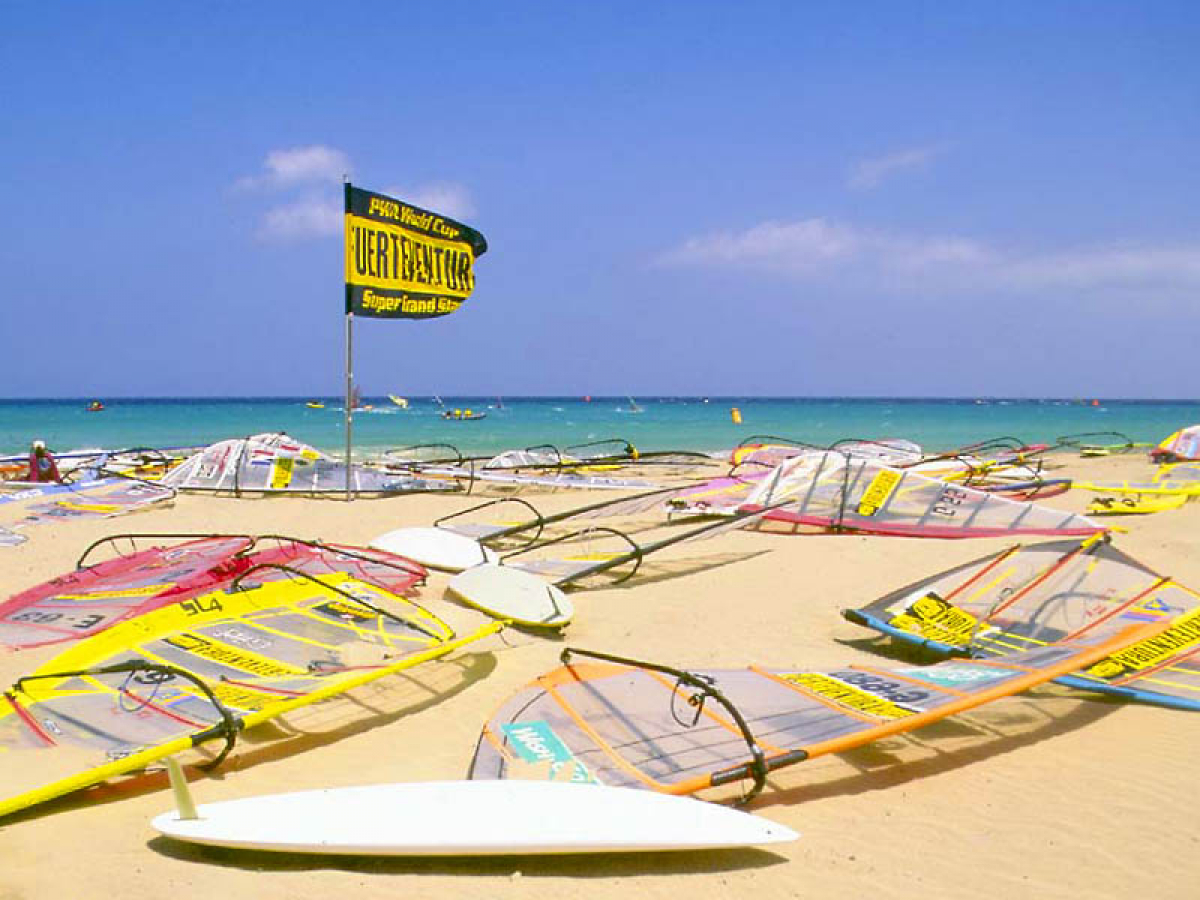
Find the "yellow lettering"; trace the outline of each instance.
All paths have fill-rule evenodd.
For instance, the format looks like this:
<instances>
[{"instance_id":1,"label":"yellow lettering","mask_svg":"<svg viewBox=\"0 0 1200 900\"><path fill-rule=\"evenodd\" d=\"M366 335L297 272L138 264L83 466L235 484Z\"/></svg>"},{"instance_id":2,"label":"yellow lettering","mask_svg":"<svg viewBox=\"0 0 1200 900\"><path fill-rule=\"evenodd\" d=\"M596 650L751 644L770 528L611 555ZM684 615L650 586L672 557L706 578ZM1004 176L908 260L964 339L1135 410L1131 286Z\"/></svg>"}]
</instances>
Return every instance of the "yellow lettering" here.
<instances>
[{"instance_id":1,"label":"yellow lettering","mask_svg":"<svg viewBox=\"0 0 1200 900\"><path fill-rule=\"evenodd\" d=\"M891 719L903 718L914 714L913 710L908 709L820 673L798 673L783 676L789 681L823 698L862 713L882 718Z\"/></svg>"}]
</instances>

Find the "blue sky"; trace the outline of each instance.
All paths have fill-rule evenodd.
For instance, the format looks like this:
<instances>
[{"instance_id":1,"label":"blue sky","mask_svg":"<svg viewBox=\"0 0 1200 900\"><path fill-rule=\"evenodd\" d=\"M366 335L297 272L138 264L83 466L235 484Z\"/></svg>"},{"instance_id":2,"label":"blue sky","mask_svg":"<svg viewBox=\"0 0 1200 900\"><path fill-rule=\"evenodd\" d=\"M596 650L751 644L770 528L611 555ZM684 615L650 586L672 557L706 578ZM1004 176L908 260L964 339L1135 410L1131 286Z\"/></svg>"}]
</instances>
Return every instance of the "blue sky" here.
<instances>
[{"instance_id":1,"label":"blue sky","mask_svg":"<svg viewBox=\"0 0 1200 900\"><path fill-rule=\"evenodd\" d=\"M486 234L491 250L477 262L477 291L458 314L432 322L356 321L355 375L367 394L687 394L1200 397L1191 361L1200 329L1200 5L1193 3L644 3L0 3L0 197L0 289L5 311L0 396L338 394L343 372L341 177L459 218Z\"/></svg>"}]
</instances>

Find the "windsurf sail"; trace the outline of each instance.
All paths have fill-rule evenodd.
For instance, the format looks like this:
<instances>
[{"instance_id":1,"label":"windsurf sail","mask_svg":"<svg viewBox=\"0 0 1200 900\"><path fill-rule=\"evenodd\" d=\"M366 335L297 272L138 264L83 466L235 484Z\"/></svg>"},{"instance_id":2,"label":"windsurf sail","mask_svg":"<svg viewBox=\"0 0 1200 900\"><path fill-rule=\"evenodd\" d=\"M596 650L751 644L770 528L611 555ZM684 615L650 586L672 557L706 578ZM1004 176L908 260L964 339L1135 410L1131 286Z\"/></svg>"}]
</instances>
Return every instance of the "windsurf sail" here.
<instances>
[{"instance_id":1,"label":"windsurf sail","mask_svg":"<svg viewBox=\"0 0 1200 900\"><path fill-rule=\"evenodd\" d=\"M727 531L743 527L769 513L774 507L745 511L730 517L685 528L673 528L647 539L639 535L640 541L617 529L603 526L594 526L574 531L509 552L501 557L501 564L548 578L557 587L583 587L588 580L598 576L606 576L611 584L624 582L637 573L646 557L679 544L709 539Z\"/></svg>"},{"instance_id":2,"label":"windsurf sail","mask_svg":"<svg viewBox=\"0 0 1200 900\"><path fill-rule=\"evenodd\" d=\"M159 484L119 477L106 478L91 478L74 483L44 485L0 496L0 525L12 531L20 531L31 526L69 519L120 516L169 503L175 496L174 489Z\"/></svg>"},{"instance_id":3,"label":"windsurf sail","mask_svg":"<svg viewBox=\"0 0 1200 900\"><path fill-rule=\"evenodd\" d=\"M501 485L507 488L533 487L579 489L604 489L621 490L654 488L656 483L644 479L601 475L586 470L587 466L601 463L566 456L556 447L549 444L507 451L485 458L464 457L452 444L427 444L395 449L384 455L385 465L394 471L438 478L452 478L467 482L469 492L477 483Z\"/></svg>"},{"instance_id":4,"label":"windsurf sail","mask_svg":"<svg viewBox=\"0 0 1200 900\"><path fill-rule=\"evenodd\" d=\"M1167 494L1147 497L1133 496L1095 497L1089 504L1087 511L1089 515L1145 515L1177 509L1187 503L1188 495L1182 494Z\"/></svg>"},{"instance_id":5,"label":"windsurf sail","mask_svg":"<svg viewBox=\"0 0 1200 900\"><path fill-rule=\"evenodd\" d=\"M384 464L394 471L466 481L469 493L477 483L510 488L528 487L581 489L648 490L659 486L656 482L645 478L597 474L610 468L714 465L716 461L706 454L683 451L640 451L625 439L611 438L561 449L549 444L509 450L489 457L465 457L454 445L444 444L415 445L388 451L384 457Z\"/></svg>"},{"instance_id":6,"label":"windsurf sail","mask_svg":"<svg viewBox=\"0 0 1200 900\"><path fill-rule=\"evenodd\" d=\"M251 538L242 536L207 536L171 547L158 546L85 567L22 591L0 604L0 644L11 650L86 638L125 619L168 602L171 594L210 589L220 580L220 566L251 545Z\"/></svg>"},{"instance_id":7,"label":"windsurf sail","mask_svg":"<svg viewBox=\"0 0 1200 900\"><path fill-rule=\"evenodd\" d=\"M864 607L843 612L847 619L891 636L894 640L942 655L967 653L977 657L999 657L1091 636L1107 638L1136 623L1157 623L1163 627L1154 639L1140 642L1057 679L1064 684L1170 706L1200 710L1200 594L1159 574L1115 548L1110 541L1096 536L1080 543L1060 541L1012 548L938 574L889 594Z\"/></svg>"},{"instance_id":8,"label":"windsurf sail","mask_svg":"<svg viewBox=\"0 0 1200 900\"><path fill-rule=\"evenodd\" d=\"M568 471L540 472L527 472L496 470L477 470L474 475L475 480L484 484L496 484L516 488L524 486L552 489L635 490L648 490L663 486L649 479L595 474L590 472Z\"/></svg>"},{"instance_id":9,"label":"windsurf sail","mask_svg":"<svg viewBox=\"0 0 1200 900\"><path fill-rule=\"evenodd\" d=\"M893 467L906 467L920 462L923 458L922 448L916 443L906 439L883 439L877 440L853 438L840 440L829 446L829 450L877 461Z\"/></svg>"},{"instance_id":10,"label":"windsurf sail","mask_svg":"<svg viewBox=\"0 0 1200 900\"><path fill-rule=\"evenodd\" d=\"M11 773L26 771L38 781L0 799L1 816L141 767L216 739L226 743L214 764L227 753L241 730L451 652L498 631L502 624L492 623L461 639L439 618L408 600L344 574L270 582L249 590L217 591L172 604L112 628L74 646L10 687L0 708L0 742Z\"/></svg>"},{"instance_id":11,"label":"windsurf sail","mask_svg":"<svg viewBox=\"0 0 1200 900\"><path fill-rule=\"evenodd\" d=\"M1093 491L1101 493L1151 495L1176 495L1195 496L1200 495L1200 481L1184 477L1178 480L1167 478L1160 480L1073 480L1072 484L1074 488Z\"/></svg>"},{"instance_id":12,"label":"windsurf sail","mask_svg":"<svg viewBox=\"0 0 1200 900\"><path fill-rule=\"evenodd\" d=\"M1029 443L1015 436L999 436L974 442L955 449L946 454L950 456L983 455L1010 462L1025 462L1032 458L1044 454L1051 446L1044 443Z\"/></svg>"},{"instance_id":13,"label":"windsurf sail","mask_svg":"<svg viewBox=\"0 0 1200 900\"><path fill-rule=\"evenodd\" d=\"M404 594L425 578L424 567L384 551L340 545L327 545L279 536L209 535L114 535L96 542L84 552L75 571L23 591L0 604L0 646L19 649L84 639L129 618L205 593L240 578L248 585L304 574L311 576L344 573L397 594ZM87 566L83 563L100 545L131 545L165 539L184 540L178 544L153 546Z\"/></svg>"},{"instance_id":14,"label":"windsurf sail","mask_svg":"<svg viewBox=\"0 0 1200 900\"><path fill-rule=\"evenodd\" d=\"M552 444L537 445L525 448L505 451L485 461L482 467L485 473L495 470L515 470L526 469L551 470L576 469L600 465L609 466L633 462L639 458L638 449L631 443L621 438L609 438L571 446L561 450Z\"/></svg>"},{"instance_id":15,"label":"windsurf sail","mask_svg":"<svg viewBox=\"0 0 1200 900\"><path fill-rule=\"evenodd\" d=\"M611 437L567 446L563 452L564 458L589 463L622 463L636 461L640 455L633 443L623 438Z\"/></svg>"},{"instance_id":16,"label":"windsurf sail","mask_svg":"<svg viewBox=\"0 0 1200 900\"><path fill-rule=\"evenodd\" d=\"M1131 450L1147 448L1153 445L1147 443L1134 441L1129 435L1116 431L1099 431L1070 434L1057 437L1053 449L1067 448L1079 450L1083 455L1106 455L1112 453L1125 453Z\"/></svg>"},{"instance_id":17,"label":"windsurf sail","mask_svg":"<svg viewBox=\"0 0 1200 900\"><path fill-rule=\"evenodd\" d=\"M909 469L893 469L872 460L834 452L794 455L768 473L731 476L681 488L663 496L664 508L672 515L729 515L769 509L761 520L761 527L796 531L842 531L920 537L960 538L1029 534L1087 535L1104 530L1104 526L1079 515L1061 512L1024 500L1009 499L996 490L984 490L925 477ZM659 499L647 494L645 499L632 498L614 507L612 513L633 514L655 504ZM1017 483L1022 490L1036 491L1041 485Z\"/></svg>"},{"instance_id":18,"label":"windsurf sail","mask_svg":"<svg viewBox=\"0 0 1200 900\"><path fill-rule=\"evenodd\" d=\"M780 470L778 466L772 470L750 468L746 471L711 479L699 484L677 488L666 501L665 508L669 515L726 515L735 513L749 498L758 485L769 479L773 472ZM634 498L630 498L630 503L625 507L628 514L634 513Z\"/></svg>"},{"instance_id":19,"label":"windsurf sail","mask_svg":"<svg viewBox=\"0 0 1200 900\"><path fill-rule=\"evenodd\" d=\"M450 466L462 466L467 460L458 448L451 444L443 443L430 443L426 444L411 445L392 449L385 452L383 458L384 464L410 471L420 470L425 467Z\"/></svg>"},{"instance_id":20,"label":"windsurf sail","mask_svg":"<svg viewBox=\"0 0 1200 900\"><path fill-rule=\"evenodd\" d=\"M508 450L494 456L483 463L482 469L486 471L493 470L511 470L531 468L538 469L561 469L565 462L562 452L555 445L545 444L525 448Z\"/></svg>"},{"instance_id":21,"label":"windsurf sail","mask_svg":"<svg viewBox=\"0 0 1200 900\"><path fill-rule=\"evenodd\" d=\"M1046 499L1067 492L1072 486L1072 480L1068 478L1037 478L1024 481L998 481L991 483L975 484L971 485L979 490L1018 500Z\"/></svg>"},{"instance_id":22,"label":"windsurf sail","mask_svg":"<svg viewBox=\"0 0 1200 900\"><path fill-rule=\"evenodd\" d=\"M837 441L827 447L822 447L798 440L770 435L753 435L743 440L730 454L730 461L736 466L751 465L772 468L796 456L829 450L879 461L898 467L904 467L918 463L924 458L922 448L911 440L897 438L875 439L848 438Z\"/></svg>"},{"instance_id":23,"label":"windsurf sail","mask_svg":"<svg viewBox=\"0 0 1200 900\"><path fill-rule=\"evenodd\" d=\"M1137 643L1155 640L1165 624L1129 626L1114 634L1096 634L995 659L944 662L933 666L892 668L854 663L830 670L750 668L738 670L686 670L594 652L568 649L562 655L564 666L540 677L499 708L483 728L469 772L469 778L539 777L688 794L723 785L748 782L747 799L763 789L769 772L913 729L1036 686L1068 672L1095 665Z\"/></svg>"},{"instance_id":24,"label":"windsurf sail","mask_svg":"<svg viewBox=\"0 0 1200 900\"><path fill-rule=\"evenodd\" d=\"M1152 479L1157 483L1161 482L1184 483L1200 482L1200 466L1193 463L1172 463L1161 465Z\"/></svg>"},{"instance_id":25,"label":"windsurf sail","mask_svg":"<svg viewBox=\"0 0 1200 900\"><path fill-rule=\"evenodd\" d=\"M1043 477L1044 462L1040 459L1029 462L1017 462L996 457L954 456L926 461L905 468L919 474L951 480L976 486L1001 482L1031 480Z\"/></svg>"},{"instance_id":26,"label":"windsurf sail","mask_svg":"<svg viewBox=\"0 0 1200 900\"><path fill-rule=\"evenodd\" d=\"M172 468L180 463L195 450L184 448L169 448L135 447L116 451L108 454L101 467L102 473L146 480L158 480Z\"/></svg>"},{"instance_id":27,"label":"windsurf sail","mask_svg":"<svg viewBox=\"0 0 1200 900\"><path fill-rule=\"evenodd\" d=\"M1027 501L1012 500L986 491L925 477L909 470L890 468L872 460L832 452L798 457L784 463L756 486L738 509L745 511L778 505L783 500L792 501L769 513L764 519L796 528L920 537L957 538L1034 534L1070 536L1095 534L1106 527L1080 515L1058 511Z\"/></svg>"},{"instance_id":28,"label":"windsurf sail","mask_svg":"<svg viewBox=\"0 0 1200 900\"><path fill-rule=\"evenodd\" d=\"M1200 459L1200 425L1192 425L1174 432L1162 441L1150 451L1151 458L1160 462L1174 462Z\"/></svg>"},{"instance_id":29,"label":"windsurf sail","mask_svg":"<svg viewBox=\"0 0 1200 900\"><path fill-rule=\"evenodd\" d=\"M507 497L489 501L439 518L434 522L434 526L475 539L494 549L515 549L536 544L545 532L547 526L577 519L597 518L613 514L614 510L626 508L632 501L647 503L647 508L657 505L669 494L674 494L674 488L658 488L632 498L609 499L553 514L542 514L530 503L518 497ZM490 513L491 519L483 518Z\"/></svg>"},{"instance_id":30,"label":"windsurf sail","mask_svg":"<svg viewBox=\"0 0 1200 900\"><path fill-rule=\"evenodd\" d=\"M774 468L785 460L804 453L823 450L824 448L795 439L765 434L756 434L745 438L729 453L729 460L734 467L743 466L758 466L768 469Z\"/></svg>"},{"instance_id":31,"label":"windsurf sail","mask_svg":"<svg viewBox=\"0 0 1200 900\"><path fill-rule=\"evenodd\" d=\"M181 490L241 494L245 493L266 494L274 493L316 495L344 492L347 484L345 463L331 459L312 447L295 440L284 434L259 434L248 438L221 441L192 456L162 478L162 483ZM384 494L414 492L458 490L455 481L392 473L352 464L350 474L350 489L361 494Z\"/></svg>"}]
</instances>

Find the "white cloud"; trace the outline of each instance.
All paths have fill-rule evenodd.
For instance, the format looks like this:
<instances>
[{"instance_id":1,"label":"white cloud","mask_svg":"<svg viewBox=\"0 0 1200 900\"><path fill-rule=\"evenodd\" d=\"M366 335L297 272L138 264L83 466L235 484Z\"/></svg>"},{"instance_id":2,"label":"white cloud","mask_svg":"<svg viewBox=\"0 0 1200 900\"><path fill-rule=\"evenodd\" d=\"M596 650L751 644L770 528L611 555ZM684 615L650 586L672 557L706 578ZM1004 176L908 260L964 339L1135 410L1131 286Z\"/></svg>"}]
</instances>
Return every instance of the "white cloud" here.
<instances>
[{"instance_id":1,"label":"white cloud","mask_svg":"<svg viewBox=\"0 0 1200 900\"><path fill-rule=\"evenodd\" d=\"M341 197L323 197L314 195L272 208L264 214L259 231L260 236L271 239L291 239L342 234L344 211Z\"/></svg>"},{"instance_id":2,"label":"white cloud","mask_svg":"<svg viewBox=\"0 0 1200 900\"><path fill-rule=\"evenodd\" d=\"M678 247L661 255L657 261L665 265L759 265L782 270L807 270L852 257L859 251L860 237L848 228L831 223L821 217L791 223L768 221L740 233L727 232L691 238Z\"/></svg>"},{"instance_id":3,"label":"white cloud","mask_svg":"<svg viewBox=\"0 0 1200 900\"><path fill-rule=\"evenodd\" d=\"M348 155L338 149L320 145L307 146L275 150L268 153L261 173L241 178L235 185L240 188L283 188L316 183L338 183L352 172Z\"/></svg>"},{"instance_id":4,"label":"white cloud","mask_svg":"<svg viewBox=\"0 0 1200 900\"><path fill-rule=\"evenodd\" d=\"M1044 287L1069 286L1151 286L1200 288L1200 245L1178 245L1159 247L1116 247L1070 251L1015 260L1007 268L1007 276L1014 284Z\"/></svg>"},{"instance_id":5,"label":"white cloud","mask_svg":"<svg viewBox=\"0 0 1200 900\"><path fill-rule=\"evenodd\" d=\"M739 232L726 232L692 237L658 255L655 264L671 267L700 267L773 272L802 282L826 279L872 283L876 287L976 293L999 288L1028 292L1070 289L1098 291L1129 290L1176 292L1200 290L1200 244L1086 247L1039 253L1004 250L968 237L912 235L882 232L814 218L793 222L765 222Z\"/></svg>"},{"instance_id":6,"label":"white cloud","mask_svg":"<svg viewBox=\"0 0 1200 900\"><path fill-rule=\"evenodd\" d=\"M898 151L887 155L859 161L852 165L847 180L847 186L855 190L872 190L894 175L907 170L924 168L937 157L945 153L950 147L946 144L934 144Z\"/></svg>"},{"instance_id":7,"label":"white cloud","mask_svg":"<svg viewBox=\"0 0 1200 900\"><path fill-rule=\"evenodd\" d=\"M264 191L291 197L280 201L263 213L259 224L258 235L266 239L283 240L339 235L342 231L344 210L340 184L353 171L348 153L322 144L272 150L267 154L261 172L238 179L234 189ZM468 190L464 185L453 182L432 182L405 188L384 188L382 192L414 204L454 218L464 218L474 214L475 208Z\"/></svg>"},{"instance_id":8,"label":"white cloud","mask_svg":"<svg viewBox=\"0 0 1200 900\"><path fill-rule=\"evenodd\" d=\"M455 219L464 219L474 215L476 210L468 189L461 184L450 182L439 182L409 187L387 187L383 192L406 202Z\"/></svg>"},{"instance_id":9,"label":"white cloud","mask_svg":"<svg viewBox=\"0 0 1200 900\"><path fill-rule=\"evenodd\" d=\"M727 232L690 238L677 247L660 254L655 262L668 266L687 265L764 268L779 272L805 274L842 269L848 265L908 271L933 267L979 263L991 257L990 251L973 240L956 237L911 237L891 235L832 222L823 218L814 218L793 222L766 222L739 233Z\"/></svg>"}]
</instances>

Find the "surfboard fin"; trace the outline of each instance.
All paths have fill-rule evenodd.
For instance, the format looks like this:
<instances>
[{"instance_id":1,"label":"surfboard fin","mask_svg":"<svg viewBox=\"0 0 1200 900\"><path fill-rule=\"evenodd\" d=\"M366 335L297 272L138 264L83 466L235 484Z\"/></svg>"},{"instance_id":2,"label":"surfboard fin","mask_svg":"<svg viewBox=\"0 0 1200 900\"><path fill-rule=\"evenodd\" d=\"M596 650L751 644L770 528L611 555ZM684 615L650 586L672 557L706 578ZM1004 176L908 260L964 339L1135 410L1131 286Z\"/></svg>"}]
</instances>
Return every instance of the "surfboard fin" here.
<instances>
[{"instance_id":1,"label":"surfboard fin","mask_svg":"<svg viewBox=\"0 0 1200 900\"><path fill-rule=\"evenodd\" d=\"M168 756L166 761L168 776L175 799L179 820L194 820L199 818L194 801L189 788L186 777L177 759L173 756Z\"/></svg>"}]
</instances>

